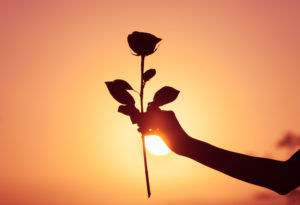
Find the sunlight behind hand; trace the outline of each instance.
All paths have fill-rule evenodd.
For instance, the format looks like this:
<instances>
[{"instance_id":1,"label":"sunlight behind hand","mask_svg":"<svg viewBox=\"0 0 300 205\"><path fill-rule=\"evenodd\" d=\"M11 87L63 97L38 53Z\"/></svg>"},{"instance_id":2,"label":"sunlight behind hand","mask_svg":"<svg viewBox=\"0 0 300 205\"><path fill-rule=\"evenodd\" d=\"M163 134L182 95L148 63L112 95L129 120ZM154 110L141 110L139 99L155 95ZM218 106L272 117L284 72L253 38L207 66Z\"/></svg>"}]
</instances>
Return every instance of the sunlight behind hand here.
<instances>
[{"instance_id":1,"label":"sunlight behind hand","mask_svg":"<svg viewBox=\"0 0 300 205\"><path fill-rule=\"evenodd\" d=\"M164 142L159 136L153 135L149 135L151 136L145 136L145 145L148 151L153 154L156 155L165 155L171 152L170 151L170 150Z\"/></svg>"}]
</instances>

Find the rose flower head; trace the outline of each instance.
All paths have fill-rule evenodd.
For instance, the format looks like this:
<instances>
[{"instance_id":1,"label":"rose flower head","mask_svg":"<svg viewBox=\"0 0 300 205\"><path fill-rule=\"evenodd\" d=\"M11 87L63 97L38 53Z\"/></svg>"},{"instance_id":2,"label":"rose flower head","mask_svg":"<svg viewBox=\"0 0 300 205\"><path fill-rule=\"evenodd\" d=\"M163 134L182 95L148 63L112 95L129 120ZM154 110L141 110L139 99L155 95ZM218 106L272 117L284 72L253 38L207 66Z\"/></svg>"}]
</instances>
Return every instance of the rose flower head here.
<instances>
[{"instance_id":1,"label":"rose flower head","mask_svg":"<svg viewBox=\"0 0 300 205\"><path fill-rule=\"evenodd\" d=\"M145 56L150 55L156 51L157 47L156 47L158 42L159 42L163 39L158 38L155 36L149 33L139 32L135 31L131 34L127 36L129 37L127 39L130 47L135 53L138 56Z\"/></svg>"}]
</instances>

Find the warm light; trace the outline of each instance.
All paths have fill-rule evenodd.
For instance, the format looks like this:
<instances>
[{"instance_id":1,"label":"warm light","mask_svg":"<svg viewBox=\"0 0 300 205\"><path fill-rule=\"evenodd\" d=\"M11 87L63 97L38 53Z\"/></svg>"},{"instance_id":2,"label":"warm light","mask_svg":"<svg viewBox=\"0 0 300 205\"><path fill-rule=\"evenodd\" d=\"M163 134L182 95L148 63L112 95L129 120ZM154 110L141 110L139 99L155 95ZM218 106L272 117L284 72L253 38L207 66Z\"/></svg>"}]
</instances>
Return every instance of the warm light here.
<instances>
[{"instance_id":1,"label":"warm light","mask_svg":"<svg viewBox=\"0 0 300 205\"><path fill-rule=\"evenodd\" d=\"M170 151L170 150L159 136L153 135L149 135L151 136L145 136L145 145L148 151L152 153L152 154L159 155L164 155L169 153Z\"/></svg>"}]
</instances>

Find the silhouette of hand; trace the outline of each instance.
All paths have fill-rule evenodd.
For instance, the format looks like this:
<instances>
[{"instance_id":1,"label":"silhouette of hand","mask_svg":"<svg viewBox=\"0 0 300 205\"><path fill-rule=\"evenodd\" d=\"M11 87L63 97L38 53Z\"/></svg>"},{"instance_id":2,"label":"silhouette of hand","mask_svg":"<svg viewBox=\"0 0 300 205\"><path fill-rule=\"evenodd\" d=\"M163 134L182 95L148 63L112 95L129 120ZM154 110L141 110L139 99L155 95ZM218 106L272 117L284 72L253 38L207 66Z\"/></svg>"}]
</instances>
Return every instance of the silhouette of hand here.
<instances>
[{"instance_id":1,"label":"silhouette of hand","mask_svg":"<svg viewBox=\"0 0 300 205\"><path fill-rule=\"evenodd\" d=\"M250 183L270 189L280 194L286 194L299 186L300 182L299 178L300 168L300 149L287 161L280 161L271 159L255 157L230 151L216 147L200 140L194 139L187 135L180 125L173 111L165 111L161 110L157 107L149 106L146 113L141 114L138 124L141 128L137 129L144 135L156 135L160 136L172 151L180 155L190 158L211 168L238 179Z\"/></svg>"},{"instance_id":2,"label":"silhouette of hand","mask_svg":"<svg viewBox=\"0 0 300 205\"><path fill-rule=\"evenodd\" d=\"M170 149L174 152L178 154L182 155L187 148L188 143L190 138L182 128L175 115L173 111L164 111L158 108L149 110L141 116L141 123L138 123L139 127L138 131L142 132L143 135L156 135L160 136Z\"/></svg>"}]
</instances>

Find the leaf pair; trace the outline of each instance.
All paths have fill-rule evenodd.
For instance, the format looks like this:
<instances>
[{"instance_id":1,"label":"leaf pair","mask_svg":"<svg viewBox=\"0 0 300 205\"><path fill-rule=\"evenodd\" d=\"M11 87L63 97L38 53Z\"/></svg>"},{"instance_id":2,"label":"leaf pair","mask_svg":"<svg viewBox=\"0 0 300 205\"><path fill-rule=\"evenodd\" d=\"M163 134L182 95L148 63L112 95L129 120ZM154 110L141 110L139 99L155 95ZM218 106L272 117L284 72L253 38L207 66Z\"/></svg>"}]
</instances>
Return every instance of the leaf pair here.
<instances>
[{"instance_id":1,"label":"leaf pair","mask_svg":"<svg viewBox=\"0 0 300 205\"><path fill-rule=\"evenodd\" d=\"M154 98L152 103L149 103L153 106L158 107L169 103L175 100L177 97L179 93L179 91L171 87L167 86L165 86L155 93ZM148 81L153 77L155 76L156 72L156 70L154 69L148 69L143 75L143 77L144 83Z\"/></svg>"},{"instance_id":2,"label":"leaf pair","mask_svg":"<svg viewBox=\"0 0 300 205\"><path fill-rule=\"evenodd\" d=\"M113 98L122 104L129 105L133 105L135 104L135 100L134 99L127 91L128 90L133 90L133 89L128 82L125 81L120 79L117 79L117 80L106 82L105 83L109 91Z\"/></svg>"},{"instance_id":3,"label":"leaf pair","mask_svg":"<svg viewBox=\"0 0 300 205\"><path fill-rule=\"evenodd\" d=\"M105 83L109 91L113 98L122 104L124 104L119 106L118 111L119 112L125 115L129 116L133 124L137 123L139 122L140 114L139 110L135 107L135 103L134 98L126 91L129 90L133 90L129 83L123 80L119 79Z\"/></svg>"},{"instance_id":4,"label":"leaf pair","mask_svg":"<svg viewBox=\"0 0 300 205\"><path fill-rule=\"evenodd\" d=\"M140 113L138 109L136 108L134 104L135 104L134 98L126 91L129 90L133 90L129 83L123 80L119 79L109 82L105 82L108 89L113 98L119 102L124 105L119 106L118 112L130 116L132 123L137 123L139 120ZM178 97L179 91L171 87L167 86L165 86L156 92L153 99L153 102L149 103L149 107L156 108L164 105L169 103L173 101ZM151 79L155 74L155 70L154 69L150 69L144 73L144 82L145 82Z\"/></svg>"}]
</instances>

